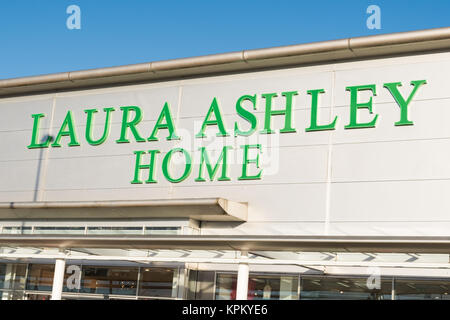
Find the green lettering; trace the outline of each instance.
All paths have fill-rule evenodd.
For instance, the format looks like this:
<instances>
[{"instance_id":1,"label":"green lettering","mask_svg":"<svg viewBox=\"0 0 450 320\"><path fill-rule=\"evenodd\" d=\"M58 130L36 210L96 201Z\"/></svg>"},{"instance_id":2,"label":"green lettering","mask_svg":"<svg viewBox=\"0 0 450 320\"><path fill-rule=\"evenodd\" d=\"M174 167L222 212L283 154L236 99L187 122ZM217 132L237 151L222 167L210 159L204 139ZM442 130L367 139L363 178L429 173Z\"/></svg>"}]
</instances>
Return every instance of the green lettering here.
<instances>
[{"instance_id":1,"label":"green lettering","mask_svg":"<svg viewBox=\"0 0 450 320\"><path fill-rule=\"evenodd\" d=\"M128 128L131 131L134 137L137 142L145 142L146 140L140 136L135 126L142 120L142 113L141 109L137 106L124 106L119 109L123 111L123 114L120 139L116 140L116 143L129 143L127 136ZM129 111L135 112L135 116L133 120L128 121L128 117Z\"/></svg>"},{"instance_id":2,"label":"green lettering","mask_svg":"<svg viewBox=\"0 0 450 320\"><path fill-rule=\"evenodd\" d=\"M255 159L249 159L248 156L248 151L250 148L254 148L258 149L258 152L261 148L261 144L257 144L255 145L245 145L240 147L244 149L243 154L243 160L242 173L241 177L238 178L238 180L257 180L261 179L262 172L262 168L256 175L248 175L247 171L248 169L247 167L249 163L255 163L257 168L259 169L259 152L257 155Z\"/></svg>"},{"instance_id":3,"label":"green lettering","mask_svg":"<svg viewBox=\"0 0 450 320\"><path fill-rule=\"evenodd\" d=\"M346 91L350 91L350 123L344 129L365 128L374 128L378 117L378 113L373 119L373 120L367 123L359 123L357 119L357 111L360 109L365 108L369 110L370 114L372 114L372 96L369 101L365 103L358 103L357 98L359 91L366 90L371 90L374 96L376 96L376 88L375 84L370 85L366 85L354 86L346 87Z\"/></svg>"},{"instance_id":4,"label":"green lettering","mask_svg":"<svg viewBox=\"0 0 450 320\"><path fill-rule=\"evenodd\" d=\"M163 160L162 166L162 170L165 177L169 182L176 183L182 182L184 180L188 177L191 171L192 167L192 161L191 157L187 151L185 149L181 148L174 148L167 153ZM172 177L169 171L169 167L171 158L174 152L180 152L184 154L186 161L185 170L181 177L176 179Z\"/></svg>"},{"instance_id":5,"label":"green lettering","mask_svg":"<svg viewBox=\"0 0 450 320\"><path fill-rule=\"evenodd\" d=\"M145 183L155 183L157 182L154 177L155 171L154 167L155 169L156 155L161 152L158 150L149 150L150 158L150 164L146 165L141 164L141 156L147 152L143 151L135 151L134 154L136 154L136 160L135 167L134 178L131 182L131 184L141 184L143 183L140 178L140 170L143 169L149 169L149 176Z\"/></svg>"},{"instance_id":6,"label":"green lettering","mask_svg":"<svg viewBox=\"0 0 450 320\"><path fill-rule=\"evenodd\" d=\"M316 131L329 130L334 130L337 119L337 115L334 119L332 123L325 125L319 125L317 124L318 118L318 99L319 93L325 93L325 89L318 89L316 90L308 90L307 93L311 95L312 102L311 103L311 120L310 127L305 129L306 132Z\"/></svg>"},{"instance_id":7,"label":"green lettering","mask_svg":"<svg viewBox=\"0 0 450 320\"><path fill-rule=\"evenodd\" d=\"M169 136L165 139L170 140L178 140L181 138L176 135L175 128L169 104L166 102L155 125L155 126L151 135L148 139L148 141L158 141L157 134L160 129L168 129L169 131ZM167 119L165 123L162 122L164 118Z\"/></svg>"},{"instance_id":8,"label":"green lettering","mask_svg":"<svg viewBox=\"0 0 450 320\"><path fill-rule=\"evenodd\" d=\"M218 181L228 181L232 180L227 176L227 151L233 147L231 146L224 146L221 154L214 167L212 167L210 160L205 147L198 148L201 152L201 156L199 170L199 177L194 181L201 182L207 181L203 177L203 163L205 163L208 173L211 182L213 181L216 174L219 168L220 163L222 160L222 174Z\"/></svg>"},{"instance_id":9,"label":"green lettering","mask_svg":"<svg viewBox=\"0 0 450 320\"><path fill-rule=\"evenodd\" d=\"M426 80L417 80L410 83L414 87L406 101L401 94L398 89L399 86L402 86L401 82L387 83L384 84L384 87L387 88L396 101L400 109L400 120L394 124L397 126L414 125L412 121L408 120L408 105L409 105L420 86L427 83Z\"/></svg>"},{"instance_id":10,"label":"green lettering","mask_svg":"<svg viewBox=\"0 0 450 320\"><path fill-rule=\"evenodd\" d=\"M111 112L115 110L114 108L104 108L103 111L106 112L104 129L103 134L100 139L96 140L95 141L92 137L93 125L93 117L94 113L96 113L99 111L96 109L92 109L84 110L84 111L87 115L87 119L86 130L85 134L87 142L91 145L99 145L105 142L110 132L110 116Z\"/></svg>"},{"instance_id":11,"label":"green lettering","mask_svg":"<svg viewBox=\"0 0 450 320\"><path fill-rule=\"evenodd\" d=\"M280 133L287 133L296 132L296 129L292 127L292 110L293 96L298 95L298 91L291 91L289 92L283 92L282 95L286 97L286 108L283 110L272 110L272 101L274 97L278 97L276 93L272 93L262 94L262 97L266 100L265 115L265 123L264 128L261 133L271 134L275 132L271 128L271 117L274 115L285 115L285 124L284 128L280 130Z\"/></svg>"},{"instance_id":12,"label":"green lettering","mask_svg":"<svg viewBox=\"0 0 450 320\"><path fill-rule=\"evenodd\" d=\"M39 139L39 126L40 118L45 117L45 114L40 113L42 114L33 114L32 117L34 119L33 126L31 142L29 146L26 147L30 149L39 148L47 148L49 145L51 141L51 137L47 135L42 142L43 143L38 143Z\"/></svg>"},{"instance_id":13,"label":"green lettering","mask_svg":"<svg viewBox=\"0 0 450 320\"><path fill-rule=\"evenodd\" d=\"M220 132L219 131L216 135L220 137L221 136L228 136L228 133L226 131L218 104L217 99L214 97L210 107L202 125L202 127L200 131L196 136L198 138L202 138L207 136L204 132L206 128L206 126L213 125L217 125ZM208 119L210 118L213 113L215 117L216 118L212 120Z\"/></svg>"},{"instance_id":14,"label":"green lettering","mask_svg":"<svg viewBox=\"0 0 450 320\"><path fill-rule=\"evenodd\" d=\"M244 95L239 98L236 104L236 110L239 116L246 120L250 123L251 127L249 130L245 131L241 131L238 126L238 122L235 122L235 126L234 133L235 131L235 136L239 135L244 136L248 136L252 134L256 131L257 125L257 117L252 113L248 111L242 107L242 102L246 100L250 101L253 105L253 109L256 110L256 94L252 96L250 95Z\"/></svg>"},{"instance_id":15,"label":"green lettering","mask_svg":"<svg viewBox=\"0 0 450 320\"><path fill-rule=\"evenodd\" d=\"M80 146L80 144L77 140L77 139L74 122L73 118L72 113L71 111L68 111L64 120L61 126L58 134L54 142L51 146L54 147L61 147L60 143L61 137L65 136L69 136L70 138L70 142L67 146Z\"/></svg>"}]
</instances>

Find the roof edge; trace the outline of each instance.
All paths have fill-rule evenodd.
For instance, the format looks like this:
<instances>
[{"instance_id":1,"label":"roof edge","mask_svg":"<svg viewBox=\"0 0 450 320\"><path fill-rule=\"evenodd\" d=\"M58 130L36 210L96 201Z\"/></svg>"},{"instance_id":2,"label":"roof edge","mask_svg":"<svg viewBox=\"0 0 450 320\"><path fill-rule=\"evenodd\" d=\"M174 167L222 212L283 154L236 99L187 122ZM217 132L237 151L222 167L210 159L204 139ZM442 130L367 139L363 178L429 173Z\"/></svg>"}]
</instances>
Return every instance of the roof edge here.
<instances>
[{"instance_id":1,"label":"roof edge","mask_svg":"<svg viewBox=\"0 0 450 320\"><path fill-rule=\"evenodd\" d=\"M439 28L343 39L260 49L249 50L185 58L111 67L16 78L0 80L0 96L84 88L114 84L161 80L221 73L255 70L293 65L301 65L345 60L372 57L450 49L450 27Z\"/></svg>"}]
</instances>

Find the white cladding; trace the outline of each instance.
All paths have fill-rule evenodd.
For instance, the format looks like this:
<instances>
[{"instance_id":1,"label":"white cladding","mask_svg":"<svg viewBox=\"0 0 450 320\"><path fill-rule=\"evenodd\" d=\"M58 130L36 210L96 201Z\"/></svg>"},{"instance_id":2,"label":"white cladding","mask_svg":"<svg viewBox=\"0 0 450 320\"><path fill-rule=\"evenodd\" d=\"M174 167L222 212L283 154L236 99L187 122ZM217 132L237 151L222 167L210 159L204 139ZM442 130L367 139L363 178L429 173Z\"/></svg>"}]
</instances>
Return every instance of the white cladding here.
<instances>
[{"instance_id":1,"label":"white cladding","mask_svg":"<svg viewBox=\"0 0 450 320\"><path fill-rule=\"evenodd\" d=\"M248 204L248 223L202 223L202 234L365 235L385 235L450 236L450 84L447 78L450 73L450 53L429 54L302 67L105 88L0 99L0 202L125 200L203 198L219 197ZM299 91L294 100L294 123L297 133L279 133L284 123L284 116L273 116L272 121L276 134L268 135L257 132L249 137L234 137L234 122L238 121L243 130L249 126L236 112L236 100L244 94L258 94L258 131L263 128L265 103L260 94L277 92L273 109L284 109L285 101L280 92ZM143 137L149 137L165 102L170 104L180 141L166 141L167 130L160 130L157 142L136 143L130 133L131 143L118 144L122 117L121 106L139 106L143 112L143 119L137 127ZM379 117L375 128L359 129L343 129L349 122L350 93L344 87L376 83L377 95L373 97L373 110ZM67 147L68 137L62 137L61 148L29 149L33 124L32 114L43 113L40 134L56 135L68 110L72 110L81 147ZM230 181L194 182L198 175L198 153L193 153L201 145L205 145L212 158L216 159L223 145L232 145L234 150L230 155ZM164 153L176 147L182 147L194 154L194 167L188 179L178 184L169 183L162 175L161 164ZM157 161L156 184L130 184L134 174L135 157L133 150L161 150ZM428 83L419 89L409 107L409 119L414 122L414 126L393 126L400 118L400 108L383 84L389 82L402 82L401 93L407 97L411 91L410 80L424 80ZM242 154L241 145L262 143L261 160L264 166L262 180L240 181ZM103 133L104 107L113 107L111 133L106 142L98 146L91 146L85 141L86 109L97 108L95 133L97 138ZM212 126L207 129L208 139L195 138L211 104L213 97L217 97L230 137L213 139L218 127ZM311 96L305 92L312 89L325 89L326 93L320 96L319 124L326 124L337 115L338 119L335 131L305 132L310 123ZM360 122L374 118L365 110L359 110ZM371 96L369 92L361 92L359 101L364 102ZM174 176L182 174L175 162ZM250 163L251 172L256 173L256 167ZM143 163L148 163L148 157L143 157ZM147 174L145 169L142 173L144 180Z\"/></svg>"}]
</instances>

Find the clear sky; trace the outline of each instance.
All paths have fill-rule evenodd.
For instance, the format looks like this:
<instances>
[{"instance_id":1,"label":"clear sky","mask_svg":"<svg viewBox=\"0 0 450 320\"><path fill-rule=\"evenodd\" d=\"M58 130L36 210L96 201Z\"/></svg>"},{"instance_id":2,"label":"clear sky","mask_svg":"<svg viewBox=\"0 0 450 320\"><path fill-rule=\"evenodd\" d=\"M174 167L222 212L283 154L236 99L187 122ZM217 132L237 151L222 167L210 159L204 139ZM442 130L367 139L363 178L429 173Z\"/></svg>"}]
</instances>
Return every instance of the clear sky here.
<instances>
[{"instance_id":1,"label":"clear sky","mask_svg":"<svg viewBox=\"0 0 450 320\"><path fill-rule=\"evenodd\" d=\"M222 1L174 0L17 0L2 0L0 6L0 79L85 69L113 66L209 54L352 37L450 26L450 0L318 0L314 1L292 0L226 0ZM367 28L366 21L369 16L366 12L368 5L378 5L381 10L381 30ZM69 5L78 5L81 10L81 29L67 29L66 22L70 15L65 12Z\"/></svg>"}]
</instances>

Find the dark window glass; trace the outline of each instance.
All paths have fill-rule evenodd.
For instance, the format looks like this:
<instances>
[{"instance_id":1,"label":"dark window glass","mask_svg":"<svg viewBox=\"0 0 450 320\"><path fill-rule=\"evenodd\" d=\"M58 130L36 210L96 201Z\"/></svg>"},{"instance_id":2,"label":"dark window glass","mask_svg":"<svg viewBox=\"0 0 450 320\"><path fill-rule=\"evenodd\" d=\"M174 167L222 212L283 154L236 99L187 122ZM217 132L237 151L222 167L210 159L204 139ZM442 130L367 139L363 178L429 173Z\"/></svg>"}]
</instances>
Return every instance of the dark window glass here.
<instances>
[{"instance_id":1,"label":"dark window glass","mask_svg":"<svg viewBox=\"0 0 450 320\"><path fill-rule=\"evenodd\" d=\"M236 274L219 274L217 275L216 286L216 294L215 299L218 300L235 300L236 298L237 276Z\"/></svg>"},{"instance_id":2,"label":"dark window glass","mask_svg":"<svg viewBox=\"0 0 450 320\"><path fill-rule=\"evenodd\" d=\"M27 294L26 296L26 300L49 300L51 299L51 295L34 294Z\"/></svg>"},{"instance_id":3,"label":"dark window glass","mask_svg":"<svg viewBox=\"0 0 450 320\"><path fill-rule=\"evenodd\" d=\"M178 234L178 232L182 229L179 227L146 227L145 230L145 234Z\"/></svg>"},{"instance_id":4,"label":"dark window glass","mask_svg":"<svg viewBox=\"0 0 450 320\"><path fill-rule=\"evenodd\" d=\"M87 229L88 234L142 234L143 227L88 227L88 231Z\"/></svg>"},{"instance_id":5,"label":"dark window glass","mask_svg":"<svg viewBox=\"0 0 450 320\"><path fill-rule=\"evenodd\" d=\"M251 275L250 273L248 285L248 300L294 300L298 299L298 276L259 275ZM233 274L220 274L217 276L216 289L216 300L235 300L236 298L237 275Z\"/></svg>"},{"instance_id":6,"label":"dark window glass","mask_svg":"<svg viewBox=\"0 0 450 320\"><path fill-rule=\"evenodd\" d=\"M391 279L381 280L380 284L380 288L373 288L372 283L368 286L367 282L367 278L313 277L308 276L301 277L301 284L300 299L327 299L331 300L335 299L344 300L342 299L365 300L391 300L391 291L392 281Z\"/></svg>"},{"instance_id":7,"label":"dark window glass","mask_svg":"<svg viewBox=\"0 0 450 320\"><path fill-rule=\"evenodd\" d=\"M250 275L249 279L248 292L248 300L298 300L298 276L266 276L258 275L254 276Z\"/></svg>"},{"instance_id":8,"label":"dark window glass","mask_svg":"<svg viewBox=\"0 0 450 320\"><path fill-rule=\"evenodd\" d=\"M34 230L34 234L84 234L85 227L35 227Z\"/></svg>"},{"instance_id":9,"label":"dark window glass","mask_svg":"<svg viewBox=\"0 0 450 320\"><path fill-rule=\"evenodd\" d=\"M84 293L105 294L128 295L136 295L136 290L138 274L138 268L112 267L97 267L83 266L82 272L81 287L80 291Z\"/></svg>"},{"instance_id":10,"label":"dark window glass","mask_svg":"<svg viewBox=\"0 0 450 320\"><path fill-rule=\"evenodd\" d=\"M29 267L29 271L28 276L26 288L29 290L44 291L51 291L52 287L54 271L54 265L31 264Z\"/></svg>"},{"instance_id":11,"label":"dark window glass","mask_svg":"<svg viewBox=\"0 0 450 320\"><path fill-rule=\"evenodd\" d=\"M173 285L173 279L176 269L154 268L141 268L141 273L142 271L139 292L139 296L167 297L172 297Z\"/></svg>"},{"instance_id":12,"label":"dark window glass","mask_svg":"<svg viewBox=\"0 0 450 320\"><path fill-rule=\"evenodd\" d=\"M31 234L32 228L30 227L23 227L17 226L19 227L3 227L3 231L2 232L6 234Z\"/></svg>"},{"instance_id":13,"label":"dark window glass","mask_svg":"<svg viewBox=\"0 0 450 320\"><path fill-rule=\"evenodd\" d=\"M411 300L415 299L419 300L450 300L450 280L434 280L396 279L394 285L395 289L396 299L401 300Z\"/></svg>"},{"instance_id":14,"label":"dark window glass","mask_svg":"<svg viewBox=\"0 0 450 320\"><path fill-rule=\"evenodd\" d=\"M4 288L4 282L6 271L6 264L0 264L0 288Z\"/></svg>"},{"instance_id":15,"label":"dark window glass","mask_svg":"<svg viewBox=\"0 0 450 320\"><path fill-rule=\"evenodd\" d=\"M17 290L25 290L25 279L27 264L5 264L0 266L0 289Z\"/></svg>"}]
</instances>

